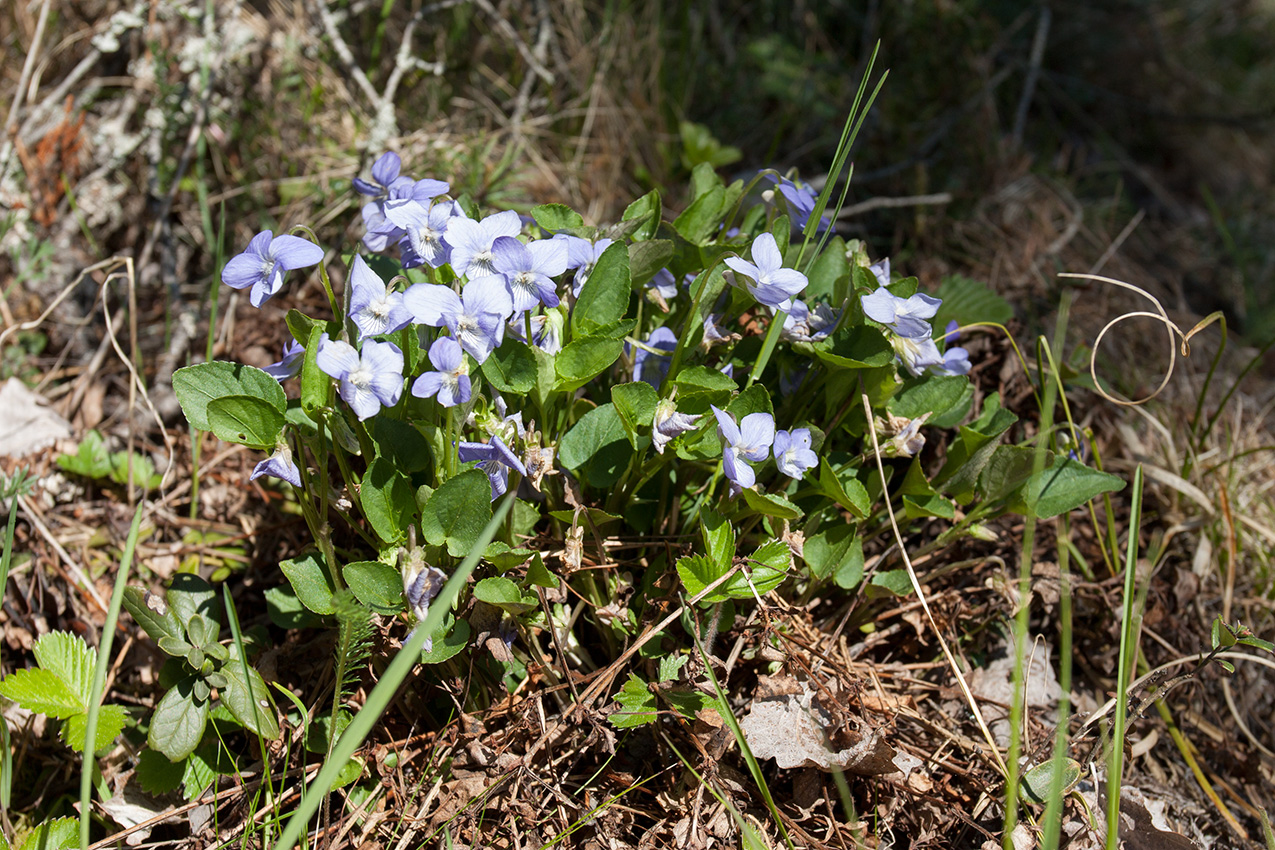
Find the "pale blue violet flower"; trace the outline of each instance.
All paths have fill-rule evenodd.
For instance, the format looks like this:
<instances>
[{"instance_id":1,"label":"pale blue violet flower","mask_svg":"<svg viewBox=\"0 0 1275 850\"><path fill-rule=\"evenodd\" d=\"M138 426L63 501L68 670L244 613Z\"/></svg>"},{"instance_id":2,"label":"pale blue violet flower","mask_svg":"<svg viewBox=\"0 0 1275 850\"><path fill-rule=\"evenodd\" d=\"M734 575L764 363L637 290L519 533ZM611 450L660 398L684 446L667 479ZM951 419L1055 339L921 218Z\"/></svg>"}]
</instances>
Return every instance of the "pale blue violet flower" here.
<instances>
[{"instance_id":1,"label":"pale blue violet flower","mask_svg":"<svg viewBox=\"0 0 1275 850\"><path fill-rule=\"evenodd\" d=\"M584 285L604 251L614 242L608 238L602 238L594 242L567 234L558 234L552 239L566 244L568 251L568 260L566 268L576 270L573 281L572 290L573 296L578 297Z\"/></svg>"},{"instance_id":2,"label":"pale blue violet flower","mask_svg":"<svg viewBox=\"0 0 1275 850\"><path fill-rule=\"evenodd\" d=\"M339 381L339 395L352 408L359 419L364 420L378 413L382 406L393 407L398 401L402 393L404 360L401 350L393 343L368 340L363 343L361 353L344 341L329 339L327 334L322 334L316 360L318 368Z\"/></svg>"},{"instance_id":3,"label":"pale blue violet flower","mask_svg":"<svg viewBox=\"0 0 1275 850\"><path fill-rule=\"evenodd\" d=\"M873 320L887 327L897 335L914 339L931 338L932 330L927 320L933 318L941 304L941 300L919 292L907 298L900 298L882 286L872 293L861 297L861 301L865 314Z\"/></svg>"},{"instance_id":4,"label":"pale blue violet flower","mask_svg":"<svg viewBox=\"0 0 1275 850\"><path fill-rule=\"evenodd\" d=\"M436 269L449 261L450 249L443 237L452 218L452 210L456 205L451 202L443 201L426 205L413 200L387 202L385 206L385 217L402 231L400 246L402 264L405 269L426 265Z\"/></svg>"},{"instance_id":5,"label":"pale blue violet flower","mask_svg":"<svg viewBox=\"0 0 1275 850\"><path fill-rule=\"evenodd\" d=\"M678 412L671 397L658 401L652 423L652 443L658 453L663 454L666 445L673 439L681 434L694 429L701 415L694 415Z\"/></svg>"},{"instance_id":6,"label":"pale blue violet flower","mask_svg":"<svg viewBox=\"0 0 1275 850\"><path fill-rule=\"evenodd\" d=\"M414 396L422 398L436 397L438 402L444 407L451 407L468 402L471 398L472 388L464 353L459 343L449 337L440 337L429 348L429 360L436 370L422 373L412 385L411 391Z\"/></svg>"},{"instance_id":7,"label":"pale blue violet flower","mask_svg":"<svg viewBox=\"0 0 1275 850\"><path fill-rule=\"evenodd\" d=\"M770 174L770 179L778 183L778 190L785 201L792 228L799 231L804 229L814 211L818 196L808 185ZM821 233L827 230L830 224L830 217L825 213L818 224L817 232Z\"/></svg>"},{"instance_id":8,"label":"pale blue violet flower","mask_svg":"<svg viewBox=\"0 0 1275 850\"><path fill-rule=\"evenodd\" d=\"M555 354L562 349L562 333L565 323L559 310L556 309L530 317L533 339L532 344L549 354ZM520 341L526 343L525 315L513 317L507 325L507 334Z\"/></svg>"},{"instance_id":9,"label":"pale blue violet flower","mask_svg":"<svg viewBox=\"0 0 1275 850\"><path fill-rule=\"evenodd\" d=\"M783 259L773 235L767 232L757 237L752 244L751 252L754 262L749 262L737 257L726 258L725 262L738 276L744 278L744 286L757 302L787 313L792 307L791 299L802 291L807 285L807 277L794 269L783 268Z\"/></svg>"},{"instance_id":10,"label":"pale blue violet flower","mask_svg":"<svg viewBox=\"0 0 1275 850\"><path fill-rule=\"evenodd\" d=\"M809 428L796 428L791 431L779 430L775 435L773 445L773 455L780 471L791 478L798 479L803 478L804 472L818 464L818 457L811 449L812 438Z\"/></svg>"},{"instance_id":11,"label":"pale blue violet flower","mask_svg":"<svg viewBox=\"0 0 1275 850\"><path fill-rule=\"evenodd\" d=\"M404 596L418 621L417 625L403 642L409 642L426 618L432 601L441 591L447 579L446 573L436 567L426 565L422 559L418 559L403 577ZM432 638L427 637L422 648L425 653L432 649Z\"/></svg>"},{"instance_id":12,"label":"pale blue violet flower","mask_svg":"<svg viewBox=\"0 0 1275 850\"><path fill-rule=\"evenodd\" d=\"M350 269L350 317L359 330L360 339L396 332L411 323L412 315L403 303L403 294L388 290L386 285L361 257L356 255Z\"/></svg>"},{"instance_id":13,"label":"pale blue violet flower","mask_svg":"<svg viewBox=\"0 0 1275 850\"><path fill-rule=\"evenodd\" d=\"M944 357L939 351L933 339L928 336L913 338L895 334L891 340L897 356L910 375L917 377L931 370L944 367Z\"/></svg>"},{"instance_id":14,"label":"pale blue violet flower","mask_svg":"<svg viewBox=\"0 0 1275 850\"><path fill-rule=\"evenodd\" d=\"M541 303L550 308L558 306L559 300L553 279L567 269L567 248L562 242L554 240L540 240L525 244L515 238L503 236L495 240L492 247L494 269L504 276L508 284L515 317L533 309Z\"/></svg>"},{"instance_id":15,"label":"pale blue violet flower","mask_svg":"<svg viewBox=\"0 0 1275 850\"><path fill-rule=\"evenodd\" d=\"M302 486L299 469L293 461L290 449L286 444L280 443L273 454L257 464L250 476L250 481L266 475L281 479L299 488Z\"/></svg>"},{"instance_id":16,"label":"pale blue violet flower","mask_svg":"<svg viewBox=\"0 0 1275 850\"><path fill-rule=\"evenodd\" d=\"M676 348L678 339L675 333L667 327L661 326L652 331L645 343L646 347L634 347L634 380L645 382L658 389L670 367L670 357ZM656 353L647 349L657 349L660 353Z\"/></svg>"},{"instance_id":17,"label":"pale blue violet flower","mask_svg":"<svg viewBox=\"0 0 1275 850\"><path fill-rule=\"evenodd\" d=\"M450 188L446 182L430 179L414 181L409 177L399 175L400 161L396 153L389 152L377 160L373 167L373 183L356 178L353 187L362 194L372 196L373 200L363 206L362 215L366 231L362 241L369 250L379 253L384 251L390 242L399 240L404 235L401 227L387 217L387 207L394 202L410 200L426 206L432 198L445 194Z\"/></svg>"},{"instance_id":18,"label":"pale blue violet flower","mask_svg":"<svg viewBox=\"0 0 1275 850\"><path fill-rule=\"evenodd\" d=\"M236 290L251 287L250 302L256 308L282 289L286 271L312 266L323 260L324 252L320 247L305 239L289 235L274 236L271 230L264 230L252 238L247 249L229 260L222 271L222 281Z\"/></svg>"},{"instance_id":19,"label":"pale blue violet flower","mask_svg":"<svg viewBox=\"0 0 1275 850\"><path fill-rule=\"evenodd\" d=\"M449 286L422 283L411 286L404 295L404 301L418 323L435 327L446 326L465 350L482 364L503 339L506 321L513 309L505 279L499 275L489 275L469 281L458 296Z\"/></svg>"},{"instance_id":20,"label":"pale blue violet flower","mask_svg":"<svg viewBox=\"0 0 1275 850\"><path fill-rule=\"evenodd\" d=\"M353 188L361 194L373 197L381 197L387 194L392 187L412 183L411 178L400 176L401 162L399 155L391 151L385 153L376 160L372 167L372 183L357 177L353 179Z\"/></svg>"},{"instance_id":21,"label":"pale blue violet flower","mask_svg":"<svg viewBox=\"0 0 1275 850\"><path fill-rule=\"evenodd\" d=\"M781 339L796 342L817 342L827 337L835 327L840 317L840 311L833 311L830 306L822 302L816 303L813 313L806 303L798 299L793 299L791 309L787 314L781 334Z\"/></svg>"},{"instance_id":22,"label":"pale blue violet flower","mask_svg":"<svg viewBox=\"0 0 1275 850\"><path fill-rule=\"evenodd\" d=\"M478 468L485 472L489 479L493 501L508 490L508 470L513 469L525 476L528 472L522 461L499 437L492 435L490 443L468 442L460 442L458 448L460 462L478 461Z\"/></svg>"},{"instance_id":23,"label":"pale blue violet flower","mask_svg":"<svg viewBox=\"0 0 1275 850\"><path fill-rule=\"evenodd\" d=\"M730 413L710 405L718 424L718 433L723 442L723 471L731 483L731 493L736 496L741 489L752 487L756 480L754 470L744 461L761 462L767 458L775 435L774 420L771 414L760 412L748 414L737 425Z\"/></svg>"},{"instance_id":24,"label":"pale blue violet flower","mask_svg":"<svg viewBox=\"0 0 1275 850\"><path fill-rule=\"evenodd\" d=\"M879 286L884 287L888 286L892 281L890 259L886 257L870 265L868 269L878 281Z\"/></svg>"},{"instance_id":25,"label":"pale blue violet flower","mask_svg":"<svg viewBox=\"0 0 1275 850\"><path fill-rule=\"evenodd\" d=\"M477 277L495 274L493 244L500 236L515 237L521 231L521 222L517 213L513 211L505 211L488 216L480 221L454 215L443 238L451 248L451 266L458 276Z\"/></svg>"},{"instance_id":26,"label":"pale blue violet flower","mask_svg":"<svg viewBox=\"0 0 1275 850\"><path fill-rule=\"evenodd\" d=\"M972 367L967 349L955 345L960 340L959 323L953 319L947 325L944 338L945 349L941 367L935 367L931 370L944 375L964 375L969 373Z\"/></svg>"},{"instance_id":27,"label":"pale blue violet flower","mask_svg":"<svg viewBox=\"0 0 1275 850\"><path fill-rule=\"evenodd\" d=\"M299 374L303 365L305 351L303 346L294 340L289 339L284 345L282 358L279 362L268 365L262 369L281 383L285 380L294 377Z\"/></svg>"}]
</instances>

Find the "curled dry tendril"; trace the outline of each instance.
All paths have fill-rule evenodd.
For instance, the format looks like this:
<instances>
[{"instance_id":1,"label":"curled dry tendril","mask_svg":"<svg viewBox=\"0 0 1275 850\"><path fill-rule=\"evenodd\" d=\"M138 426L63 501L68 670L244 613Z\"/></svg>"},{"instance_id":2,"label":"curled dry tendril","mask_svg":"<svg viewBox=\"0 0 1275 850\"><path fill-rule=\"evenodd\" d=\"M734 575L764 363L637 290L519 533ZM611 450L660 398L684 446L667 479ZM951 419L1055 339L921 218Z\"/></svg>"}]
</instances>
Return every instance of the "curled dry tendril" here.
<instances>
[{"instance_id":1,"label":"curled dry tendril","mask_svg":"<svg viewBox=\"0 0 1275 850\"><path fill-rule=\"evenodd\" d=\"M1135 406L1147 403L1155 398L1165 389L1175 370L1179 346L1182 357L1190 357L1190 339L1215 322L1223 319L1223 312L1216 311L1198 322L1185 333L1169 316L1159 300L1141 287L1117 279L1084 273L1061 273L1058 277L1086 279L1115 285L1135 292L1152 302L1156 312L1132 311L1119 315L1107 323L1095 338L1090 355L1089 371L1096 391L1107 400L1120 406ZM1152 318L1165 326L1169 344L1169 365L1161 381L1154 391L1140 399L1130 400L1117 398L1101 387L1096 374L1096 358L1104 336L1114 327L1125 320L1140 317ZM1180 340L1178 347L1174 345L1175 338Z\"/></svg>"}]
</instances>

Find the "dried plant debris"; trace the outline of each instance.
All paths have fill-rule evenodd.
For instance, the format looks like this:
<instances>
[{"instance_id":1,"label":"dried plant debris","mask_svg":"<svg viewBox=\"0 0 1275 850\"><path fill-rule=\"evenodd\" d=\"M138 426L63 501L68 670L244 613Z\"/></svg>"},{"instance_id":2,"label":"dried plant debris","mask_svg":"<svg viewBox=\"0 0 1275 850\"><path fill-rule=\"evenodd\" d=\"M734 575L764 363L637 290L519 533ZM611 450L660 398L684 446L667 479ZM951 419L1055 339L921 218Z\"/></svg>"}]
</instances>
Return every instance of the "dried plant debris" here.
<instances>
[{"instance_id":1,"label":"dried plant debris","mask_svg":"<svg viewBox=\"0 0 1275 850\"><path fill-rule=\"evenodd\" d=\"M899 773L906 777L921 764L919 759L898 751L886 741L883 730L874 728L862 719L850 714L838 718L822 704L815 692L804 681L797 692L776 693L755 699L751 710L740 724L749 747L759 759L774 758L778 767L787 769L813 767L830 772L835 769L862 776L876 776ZM848 746L834 748L833 740L853 742Z\"/></svg>"}]
</instances>

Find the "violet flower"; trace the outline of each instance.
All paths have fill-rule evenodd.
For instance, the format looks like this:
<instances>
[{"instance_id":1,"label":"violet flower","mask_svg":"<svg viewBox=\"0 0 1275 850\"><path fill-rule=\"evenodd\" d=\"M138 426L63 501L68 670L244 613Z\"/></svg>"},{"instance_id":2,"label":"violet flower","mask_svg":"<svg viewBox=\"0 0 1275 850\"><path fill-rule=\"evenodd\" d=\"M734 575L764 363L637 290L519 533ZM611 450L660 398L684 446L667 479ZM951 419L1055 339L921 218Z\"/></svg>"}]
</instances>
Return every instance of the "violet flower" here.
<instances>
[{"instance_id":1,"label":"violet flower","mask_svg":"<svg viewBox=\"0 0 1275 850\"><path fill-rule=\"evenodd\" d=\"M744 285L757 302L787 313L792 307L792 297L804 290L808 282L806 276L796 270L783 268L783 259L773 235L767 232L757 237L752 244L751 252L754 262L749 262L737 257L729 257L725 261L729 268L745 281Z\"/></svg>"},{"instance_id":2,"label":"violet flower","mask_svg":"<svg viewBox=\"0 0 1275 850\"><path fill-rule=\"evenodd\" d=\"M503 339L506 320L512 311L512 303L504 278L499 275L489 275L469 281L458 296L450 287L433 284L414 284L404 295L405 305L413 314L418 323L436 327L446 326L462 347L482 364Z\"/></svg>"},{"instance_id":3,"label":"violet flower","mask_svg":"<svg viewBox=\"0 0 1275 850\"><path fill-rule=\"evenodd\" d=\"M527 470L520 458L497 436L493 435L489 443L469 442L460 442L458 447L460 462L478 461L478 468L485 472L490 480L492 502L508 490L508 470L513 469L526 476Z\"/></svg>"},{"instance_id":4,"label":"violet flower","mask_svg":"<svg viewBox=\"0 0 1275 850\"><path fill-rule=\"evenodd\" d=\"M404 304L402 294L388 290L385 284L360 256L356 255L350 269L350 317L359 330L360 339L396 332L410 324L412 316Z\"/></svg>"},{"instance_id":5,"label":"violet flower","mask_svg":"<svg viewBox=\"0 0 1275 850\"><path fill-rule=\"evenodd\" d=\"M567 248L560 240L541 240L525 244L512 237L503 236L494 240L492 247L494 269L505 277L511 294L514 315L518 316L542 304L551 308L558 305L559 299L553 279L567 269Z\"/></svg>"},{"instance_id":6,"label":"violet flower","mask_svg":"<svg viewBox=\"0 0 1275 850\"><path fill-rule=\"evenodd\" d=\"M339 394L361 420L365 420L378 412L382 406L393 407L398 401L402 393L404 360L401 350L394 343L365 340L361 354L345 341L331 340L323 333L315 362L322 371L339 381Z\"/></svg>"},{"instance_id":7,"label":"violet flower","mask_svg":"<svg viewBox=\"0 0 1275 850\"><path fill-rule=\"evenodd\" d=\"M322 261L324 253L320 247L305 239L289 235L274 236L271 230L265 230L253 237L246 250L228 261L222 271L222 281L236 290L251 287L250 301L254 307L259 307L282 288L286 271L314 265Z\"/></svg>"},{"instance_id":8,"label":"violet flower","mask_svg":"<svg viewBox=\"0 0 1275 850\"><path fill-rule=\"evenodd\" d=\"M885 326L897 335L913 339L929 339L933 331L927 320L933 318L941 304L941 300L919 292L905 299L895 295L883 286L872 293L861 297L861 301L865 314L873 320Z\"/></svg>"},{"instance_id":9,"label":"violet flower","mask_svg":"<svg viewBox=\"0 0 1275 850\"><path fill-rule=\"evenodd\" d=\"M681 434L694 429L701 415L693 415L677 412L674 401L670 398L666 398L658 401L652 424L652 443L658 453L663 454L666 446L670 441Z\"/></svg>"},{"instance_id":10,"label":"violet flower","mask_svg":"<svg viewBox=\"0 0 1275 850\"><path fill-rule=\"evenodd\" d=\"M429 360L437 371L425 372L416 379L411 388L412 395L422 398L436 397L441 406L450 407L466 403L471 399L472 388L464 353L459 343L449 337L440 337L429 348Z\"/></svg>"},{"instance_id":11,"label":"violet flower","mask_svg":"<svg viewBox=\"0 0 1275 850\"><path fill-rule=\"evenodd\" d=\"M773 445L773 455L780 471L791 478L798 479L803 478L804 472L818 464L818 457L811 449L811 434L809 428L798 428L791 431L779 430L775 435Z\"/></svg>"},{"instance_id":12,"label":"violet flower","mask_svg":"<svg viewBox=\"0 0 1275 850\"><path fill-rule=\"evenodd\" d=\"M430 603L441 591L447 579L446 573L436 567L425 565L422 560L411 568L403 577L404 596L418 622L404 642L409 642L428 615ZM432 639L427 637L422 648L425 653L432 649Z\"/></svg>"},{"instance_id":13,"label":"violet flower","mask_svg":"<svg viewBox=\"0 0 1275 850\"><path fill-rule=\"evenodd\" d=\"M731 491L734 496L743 488L752 487L755 482L755 474L751 466L741 461L763 462L767 457L775 436L774 420L772 415L764 412L751 413L743 417L738 426L730 413L710 405L718 424L718 433L723 442L723 472L732 483Z\"/></svg>"},{"instance_id":14,"label":"violet flower","mask_svg":"<svg viewBox=\"0 0 1275 850\"><path fill-rule=\"evenodd\" d=\"M293 461L290 448L285 443L281 443L269 457L256 464L249 480L253 481L264 475L278 478L289 483L298 488L302 486L299 469Z\"/></svg>"},{"instance_id":15,"label":"violet flower","mask_svg":"<svg viewBox=\"0 0 1275 850\"><path fill-rule=\"evenodd\" d=\"M634 347L634 380L645 382L658 389L670 367L670 357L676 348L678 341L676 334L667 327L661 326L654 329L645 342L646 347ZM656 349L659 353L647 349Z\"/></svg>"},{"instance_id":16,"label":"violet flower","mask_svg":"<svg viewBox=\"0 0 1275 850\"><path fill-rule=\"evenodd\" d=\"M424 265L437 269L450 260L450 250L443 238L452 219L453 203L444 201L428 205L412 200L386 202L385 217L401 231L400 248L403 268L412 268Z\"/></svg>"},{"instance_id":17,"label":"violet flower","mask_svg":"<svg viewBox=\"0 0 1275 850\"><path fill-rule=\"evenodd\" d=\"M840 311L833 311L830 306L822 302L816 303L813 312L806 303L798 299L793 299L791 308L787 314L781 334L781 339L794 342L816 342L827 337L836 326L840 316Z\"/></svg>"},{"instance_id":18,"label":"violet flower","mask_svg":"<svg viewBox=\"0 0 1275 850\"><path fill-rule=\"evenodd\" d=\"M778 183L777 190L784 199L793 229L799 231L804 229L813 213L817 202L817 195L808 185L785 178L772 175L769 177ZM830 225L830 217L825 213L821 218L817 227L817 234L826 231Z\"/></svg>"},{"instance_id":19,"label":"violet flower","mask_svg":"<svg viewBox=\"0 0 1275 850\"><path fill-rule=\"evenodd\" d=\"M502 236L515 237L521 229L521 222L516 211L505 211L488 216L480 221L454 215L442 239L451 247L451 265L457 275L471 278L495 274L493 246L495 240Z\"/></svg>"},{"instance_id":20,"label":"violet flower","mask_svg":"<svg viewBox=\"0 0 1275 850\"><path fill-rule=\"evenodd\" d=\"M299 374L303 365L305 350L301 344L291 339L285 343L281 360L263 368L264 371L280 383Z\"/></svg>"}]
</instances>

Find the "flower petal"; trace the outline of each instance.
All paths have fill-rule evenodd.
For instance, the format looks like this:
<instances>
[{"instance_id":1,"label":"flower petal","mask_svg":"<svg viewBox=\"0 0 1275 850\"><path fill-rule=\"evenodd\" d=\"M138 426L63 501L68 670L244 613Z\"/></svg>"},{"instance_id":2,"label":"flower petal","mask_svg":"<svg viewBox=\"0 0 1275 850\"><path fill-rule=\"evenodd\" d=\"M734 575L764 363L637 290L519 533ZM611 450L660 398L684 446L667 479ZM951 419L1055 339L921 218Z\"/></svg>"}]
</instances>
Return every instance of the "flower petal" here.
<instances>
[{"instance_id":1,"label":"flower petal","mask_svg":"<svg viewBox=\"0 0 1275 850\"><path fill-rule=\"evenodd\" d=\"M269 255L281 266L288 271L314 265L322 261L324 254L323 249L311 242L300 237L288 235L282 235L274 238L270 244Z\"/></svg>"},{"instance_id":2,"label":"flower petal","mask_svg":"<svg viewBox=\"0 0 1275 850\"><path fill-rule=\"evenodd\" d=\"M420 283L412 286L404 293L404 304L413 315L417 323L435 327L440 327L447 323L449 318L459 315L463 308L460 296L444 285Z\"/></svg>"},{"instance_id":3,"label":"flower petal","mask_svg":"<svg viewBox=\"0 0 1275 850\"><path fill-rule=\"evenodd\" d=\"M360 363L358 352L348 343L338 340L334 341L329 339L327 334L322 334L320 341L319 349L316 356L316 363L321 370L332 377L343 381L349 373L359 367Z\"/></svg>"}]
</instances>

